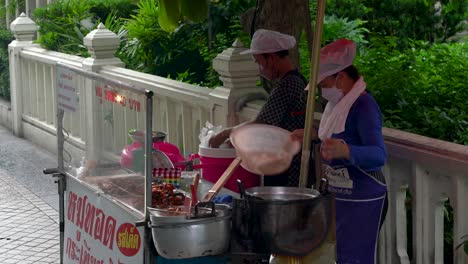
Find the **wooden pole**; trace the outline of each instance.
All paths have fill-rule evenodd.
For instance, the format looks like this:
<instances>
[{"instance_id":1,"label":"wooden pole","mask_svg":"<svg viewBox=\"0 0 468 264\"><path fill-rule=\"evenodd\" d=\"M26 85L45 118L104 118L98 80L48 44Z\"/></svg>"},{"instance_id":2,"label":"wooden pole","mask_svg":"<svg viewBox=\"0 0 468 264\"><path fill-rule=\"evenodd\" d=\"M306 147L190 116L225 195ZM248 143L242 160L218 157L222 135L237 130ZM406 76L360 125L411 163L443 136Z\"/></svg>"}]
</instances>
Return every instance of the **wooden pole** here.
<instances>
[{"instance_id":1,"label":"wooden pole","mask_svg":"<svg viewBox=\"0 0 468 264\"><path fill-rule=\"evenodd\" d=\"M318 0L318 4L317 13L315 21L315 27L312 50L310 73L310 79L307 103L304 139L302 151L301 170L300 174L299 187L306 187L309 170L309 162L311 151L311 132L313 128L315 107L316 85L318 76L321 40L325 10L325 0ZM317 175L318 178L321 175Z\"/></svg>"}]
</instances>

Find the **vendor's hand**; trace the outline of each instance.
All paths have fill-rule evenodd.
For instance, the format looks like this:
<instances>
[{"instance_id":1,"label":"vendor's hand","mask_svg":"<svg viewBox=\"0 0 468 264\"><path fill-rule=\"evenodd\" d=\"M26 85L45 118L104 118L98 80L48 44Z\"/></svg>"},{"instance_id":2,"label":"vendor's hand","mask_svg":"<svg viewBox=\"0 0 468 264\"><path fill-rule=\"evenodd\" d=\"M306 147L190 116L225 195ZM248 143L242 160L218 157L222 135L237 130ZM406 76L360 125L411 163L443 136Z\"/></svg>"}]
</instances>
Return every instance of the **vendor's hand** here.
<instances>
[{"instance_id":1,"label":"vendor's hand","mask_svg":"<svg viewBox=\"0 0 468 264\"><path fill-rule=\"evenodd\" d=\"M227 128L218 133L210 138L209 142L209 146L212 148L217 148L226 141L229 137L231 132L231 128Z\"/></svg>"},{"instance_id":2,"label":"vendor's hand","mask_svg":"<svg viewBox=\"0 0 468 264\"><path fill-rule=\"evenodd\" d=\"M233 144L232 143L229 138L219 147L224 148L234 148ZM223 145L224 143L224 147Z\"/></svg>"},{"instance_id":3,"label":"vendor's hand","mask_svg":"<svg viewBox=\"0 0 468 264\"><path fill-rule=\"evenodd\" d=\"M302 142L304 137L304 129L298 129L296 130L295 130L291 133L290 138L294 141L298 141ZM318 138L317 131L316 129L312 127L311 130L311 140L317 140Z\"/></svg>"},{"instance_id":4,"label":"vendor's hand","mask_svg":"<svg viewBox=\"0 0 468 264\"><path fill-rule=\"evenodd\" d=\"M321 147L321 154L323 159L329 161L333 159L339 159L344 158L348 160L350 159L350 150L348 145L343 140L337 139L333 139L329 138L331 139L326 139L322 142Z\"/></svg>"},{"instance_id":5,"label":"vendor's hand","mask_svg":"<svg viewBox=\"0 0 468 264\"><path fill-rule=\"evenodd\" d=\"M295 141L299 141L301 142L303 141L304 133L304 129L297 129L293 131L292 132L290 135L291 140Z\"/></svg>"}]
</instances>

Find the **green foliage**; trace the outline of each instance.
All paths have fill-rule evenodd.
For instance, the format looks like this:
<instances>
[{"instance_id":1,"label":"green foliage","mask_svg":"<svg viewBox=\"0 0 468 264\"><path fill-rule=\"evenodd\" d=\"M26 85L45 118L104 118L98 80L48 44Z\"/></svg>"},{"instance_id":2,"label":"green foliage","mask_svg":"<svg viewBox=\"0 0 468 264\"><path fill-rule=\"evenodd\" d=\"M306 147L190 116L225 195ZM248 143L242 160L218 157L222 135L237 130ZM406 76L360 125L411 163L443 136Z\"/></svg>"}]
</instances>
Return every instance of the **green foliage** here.
<instances>
[{"instance_id":1,"label":"green foliage","mask_svg":"<svg viewBox=\"0 0 468 264\"><path fill-rule=\"evenodd\" d=\"M212 2L210 6L210 17L206 24L203 24L203 30L208 33L207 44L201 47L200 52L208 68L206 72L204 81L200 82L203 86L214 87L221 85L218 74L212 67L212 62L215 57L224 50L232 45L236 38L240 39L245 48L250 46L250 38L248 34L242 30L239 15L255 5L255 0L227 0L225 1ZM209 34L214 36L210 39Z\"/></svg>"},{"instance_id":2,"label":"green foliage","mask_svg":"<svg viewBox=\"0 0 468 264\"><path fill-rule=\"evenodd\" d=\"M6 16L8 11L8 7L4 5L0 5L0 28L6 28Z\"/></svg>"},{"instance_id":3,"label":"green foliage","mask_svg":"<svg viewBox=\"0 0 468 264\"><path fill-rule=\"evenodd\" d=\"M310 55L306 36L305 32L302 32L300 38L298 42L299 58L300 72L305 76L309 77L310 73Z\"/></svg>"},{"instance_id":4,"label":"green foliage","mask_svg":"<svg viewBox=\"0 0 468 264\"><path fill-rule=\"evenodd\" d=\"M403 130L431 137L463 144L468 144L468 100L466 72L468 68L468 43L452 44L437 44L433 45L420 41L410 42L411 48L401 51L396 48L397 44L395 38L372 39L369 43L380 43L375 45L364 54L356 59L356 63L363 74L369 87L374 94L383 112L385 126Z\"/></svg>"},{"instance_id":5,"label":"green foliage","mask_svg":"<svg viewBox=\"0 0 468 264\"><path fill-rule=\"evenodd\" d=\"M189 21L198 22L203 22L208 18L209 2L211 1L205 0L158 0L158 21L161 28L167 32L174 32L178 28L179 24L185 22Z\"/></svg>"},{"instance_id":6,"label":"green foliage","mask_svg":"<svg viewBox=\"0 0 468 264\"><path fill-rule=\"evenodd\" d=\"M461 0L440 0L441 8L437 8L434 1L416 0L386 0L382 1L368 0L327 0L327 13L336 15L339 17L347 17L352 20L357 19L368 21L367 28L373 33L381 34L387 36L396 36L398 44L400 48L407 48L409 43L407 39L414 39L430 41L444 41L459 31L461 26L460 22L464 20L468 17L468 2Z\"/></svg>"},{"instance_id":7,"label":"green foliage","mask_svg":"<svg viewBox=\"0 0 468 264\"><path fill-rule=\"evenodd\" d=\"M362 47L369 42L365 38L365 34L369 32L364 26L367 22L359 19L354 20L350 20L347 18L339 18L333 15L331 16L325 16L323 29L322 40L323 45L330 43L340 38L345 38L355 41L358 47Z\"/></svg>"},{"instance_id":8,"label":"green foliage","mask_svg":"<svg viewBox=\"0 0 468 264\"><path fill-rule=\"evenodd\" d=\"M212 87L219 84L218 76L212 69L212 60L215 56L234 42L235 38L241 36L243 40L248 39L246 35L240 34L241 29L238 20L238 15L253 4L253 1L228 1L221 3L211 3L210 8L210 22L198 23L191 21L180 24L176 31L169 33L162 29L158 21L158 4L150 0L139 1L139 11L125 22L124 28L126 41L119 54L121 59L126 63L127 67L144 72L176 79L181 78L188 82L206 85ZM192 74L184 75L187 71Z\"/></svg>"},{"instance_id":9,"label":"green foliage","mask_svg":"<svg viewBox=\"0 0 468 264\"><path fill-rule=\"evenodd\" d=\"M96 27L98 22L103 21L110 24L109 17L116 19L118 16L122 17L127 16L137 6L130 0L107 0L103 1L99 0L59 0L50 4L43 8L37 8L34 13L36 22L40 27L37 42L46 49L87 57L89 56L87 49L83 44L83 39L90 31Z\"/></svg>"},{"instance_id":10,"label":"green foliage","mask_svg":"<svg viewBox=\"0 0 468 264\"><path fill-rule=\"evenodd\" d=\"M104 21L108 19L111 14L116 18L129 18L134 12L137 8L137 4L135 0L87 0L90 4L90 13L94 14L97 20Z\"/></svg>"},{"instance_id":11,"label":"green foliage","mask_svg":"<svg viewBox=\"0 0 468 264\"><path fill-rule=\"evenodd\" d=\"M178 73L182 73L188 70L194 73L192 82L201 82L207 65L205 65L203 59L199 53L200 41L204 41L199 37L200 28L192 24L188 24L182 25L175 33L168 33L161 28L158 22L158 8L156 3L151 0L141 0L138 5L139 9L137 14L126 20L123 27L126 33L125 37L127 40L119 53L122 60L126 63L127 67L148 73L176 78Z\"/></svg>"},{"instance_id":12,"label":"green foliage","mask_svg":"<svg viewBox=\"0 0 468 264\"><path fill-rule=\"evenodd\" d=\"M444 259L444 263L453 263L453 256L454 240L453 236L454 232L454 219L453 208L451 205L449 200L447 200L444 205Z\"/></svg>"},{"instance_id":13,"label":"green foliage","mask_svg":"<svg viewBox=\"0 0 468 264\"><path fill-rule=\"evenodd\" d=\"M6 12L8 12L11 19L14 19L16 16L18 10L18 14L22 13L20 12L25 12L25 7L26 5L25 0L18 0L16 1L9 1L8 5L6 7Z\"/></svg>"},{"instance_id":14,"label":"green foliage","mask_svg":"<svg viewBox=\"0 0 468 264\"><path fill-rule=\"evenodd\" d=\"M157 15L159 24L162 29L168 32L173 32L178 26L180 19L181 14L180 11L180 7L179 0L158 0L158 11Z\"/></svg>"},{"instance_id":15,"label":"green foliage","mask_svg":"<svg viewBox=\"0 0 468 264\"><path fill-rule=\"evenodd\" d=\"M233 17L231 23L226 32L216 34L214 38L211 42L210 46L206 46L202 47L200 51L206 64L210 66L209 67L205 76L205 79L202 83L202 85L210 87L215 87L221 85L218 73L213 69L212 64L213 59L224 50L232 45L237 37L243 44L245 48L250 46L250 40L248 34L242 30L237 17Z\"/></svg>"},{"instance_id":16,"label":"green foliage","mask_svg":"<svg viewBox=\"0 0 468 264\"><path fill-rule=\"evenodd\" d=\"M39 8L35 10L36 23L39 25L39 35L37 42L42 46L47 49L58 51L70 54L78 55L86 57L89 56L87 49L83 44L83 39L91 30L94 26L95 22L93 15L89 11L91 6L89 2L77 0L60 0L50 4L44 8Z\"/></svg>"},{"instance_id":17,"label":"green foliage","mask_svg":"<svg viewBox=\"0 0 468 264\"><path fill-rule=\"evenodd\" d=\"M9 71L8 44L14 39L10 31L2 29L0 29L0 97L9 100L10 98L10 88Z\"/></svg>"},{"instance_id":18,"label":"green foliage","mask_svg":"<svg viewBox=\"0 0 468 264\"><path fill-rule=\"evenodd\" d=\"M206 18L207 20L209 6L207 0L179 0L180 2L181 10L181 14L188 19L195 22L203 22Z\"/></svg>"}]
</instances>

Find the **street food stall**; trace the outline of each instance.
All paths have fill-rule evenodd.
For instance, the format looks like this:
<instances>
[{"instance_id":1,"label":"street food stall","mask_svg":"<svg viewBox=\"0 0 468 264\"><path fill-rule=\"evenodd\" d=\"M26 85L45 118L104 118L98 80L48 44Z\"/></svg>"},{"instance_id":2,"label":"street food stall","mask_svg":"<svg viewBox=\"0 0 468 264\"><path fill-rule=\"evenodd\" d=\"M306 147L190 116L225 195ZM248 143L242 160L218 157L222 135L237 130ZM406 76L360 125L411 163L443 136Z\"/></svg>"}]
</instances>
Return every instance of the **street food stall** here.
<instances>
[{"instance_id":1,"label":"street food stall","mask_svg":"<svg viewBox=\"0 0 468 264\"><path fill-rule=\"evenodd\" d=\"M200 171L191 171L204 165L194 165L192 160L180 158L175 146L164 141L165 133L152 131L152 93L72 66L59 63L56 68L57 86L58 168L45 170L58 178L59 194L61 244L61 263L156 263L156 259L170 260L175 259L191 261L203 257L216 256L218 261L210 262L206 258L204 263L267 263L271 252L288 255L302 256L320 245L329 229L330 199L316 190L302 188L289 188L246 187L240 178L248 169L250 178L259 174L274 173L287 167L289 162L278 162L290 158L300 149L300 144L285 145L284 151L278 151L276 144L282 140L286 142L289 138L289 133L276 127L263 126L245 127L234 132L231 139L238 155L219 174L215 183L198 177ZM83 151L70 151L68 127L82 105L78 97L80 87L76 83L91 81L94 89L92 98L84 99L94 101L88 114L89 121ZM135 120L136 125L129 129L122 142L118 142L116 128L120 129L118 117L109 117L117 112ZM221 187L238 171L235 192ZM261 156L255 156L259 148L265 150ZM266 160L275 166L263 166Z\"/></svg>"},{"instance_id":2,"label":"street food stall","mask_svg":"<svg viewBox=\"0 0 468 264\"><path fill-rule=\"evenodd\" d=\"M202 203L192 207L197 211L192 217L181 211L195 194L202 198L214 184L197 177L197 172L181 171L191 163L180 160L180 154L166 149L176 147L164 141L165 133L152 131L152 92L137 88L70 65L58 63L56 67L58 169L46 169L43 173L52 174L57 178L59 189L61 263L156 263L156 257L154 246L158 247L161 254L171 257L173 250L167 246L174 246L179 258L191 256L213 255L225 253L229 244L227 239L221 247L216 244L209 248L202 248L205 252L188 252L189 255L180 255L181 247L168 242L158 243L159 238L168 239L167 232L173 237L178 231L173 226L174 219L179 219L179 224L196 227L201 226L206 222L209 228L222 220L224 229L230 232L230 210L225 206L217 204L213 210L202 207ZM89 119L81 151L72 150L67 129L74 122L83 118ZM79 82L93 82L92 98L79 98L80 90ZM85 99L93 103L87 104L87 117L77 117L79 107L83 107ZM234 192L222 188L221 183L216 193L237 196ZM128 131L128 136L118 138L122 129ZM191 193L190 185L195 182L198 187ZM122 123L133 125L129 131ZM153 244L151 228L155 239ZM123 116L128 120L119 120ZM212 233L216 237L220 233ZM174 164L180 165L175 169Z\"/></svg>"},{"instance_id":3,"label":"street food stall","mask_svg":"<svg viewBox=\"0 0 468 264\"><path fill-rule=\"evenodd\" d=\"M145 229L143 224L145 219L145 198L148 196L145 187L145 170L133 170L121 167L113 149L117 145L113 142L116 138L111 119L116 106L135 113L141 112L145 108L151 110L151 93L131 87L117 86L117 82L107 82L99 75L63 64L56 64L56 87L58 163L58 170L49 170L44 173L53 173L58 178L59 188L59 199L61 263L144 263L144 243ZM79 108L84 106L87 99L94 103L86 105L89 109L85 118L93 121L86 124L87 130L81 151L71 151L67 144L70 144L67 128L74 121L79 121ZM94 98L79 98L80 93L85 94L78 84L85 81L94 82Z\"/></svg>"},{"instance_id":4,"label":"street food stall","mask_svg":"<svg viewBox=\"0 0 468 264\"><path fill-rule=\"evenodd\" d=\"M254 149L265 137L265 133L248 133L265 129L274 136L275 128L269 128L245 129L232 134L231 140L236 149L237 156L215 183L197 178L197 172L186 171L194 168L192 162L180 157L180 153L160 150L157 143L164 142L165 133L153 131L153 92L66 64L57 63L56 71L58 168L43 171L57 178L59 191L61 263L155 263L158 255L171 259L189 259L207 256L225 256L225 260L234 263L267 263L271 253L281 256L291 256L297 264L307 254L321 247L324 241L331 242L332 203L323 181L321 191L304 188L305 171L301 175L301 188L283 187L261 187L245 188L241 180L237 181L237 190L221 188L240 165L250 172L261 175L283 169L288 163L283 161L285 152L298 153L300 145L286 147L282 150L272 150L275 155L255 157L264 146ZM72 126L75 121L86 125L83 131L85 142L71 143L67 127ZM306 129L312 125L311 111L316 90L311 86L307 116ZM85 94L79 83L91 83L93 88L91 95L79 99L80 92ZM314 58L318 58L320 23L317 23L316 38L314 42ZM229 204L212 201L218 193L230 195ZM303 150L303 168L308 169L309 147L306 143ZM319 13L316 20L323 18L323 1L319 1ZM86 116L79 116L79 107L86 107ZM69 151L68 144L74 144L79 151ZM317 71L319 65L313 62L311 71ZM278 131L279 135L288 138L288 134ZM312 75L311 82L317 79ZM250 258L255 262L246 262Z\"/></svg>"}]
</instances>

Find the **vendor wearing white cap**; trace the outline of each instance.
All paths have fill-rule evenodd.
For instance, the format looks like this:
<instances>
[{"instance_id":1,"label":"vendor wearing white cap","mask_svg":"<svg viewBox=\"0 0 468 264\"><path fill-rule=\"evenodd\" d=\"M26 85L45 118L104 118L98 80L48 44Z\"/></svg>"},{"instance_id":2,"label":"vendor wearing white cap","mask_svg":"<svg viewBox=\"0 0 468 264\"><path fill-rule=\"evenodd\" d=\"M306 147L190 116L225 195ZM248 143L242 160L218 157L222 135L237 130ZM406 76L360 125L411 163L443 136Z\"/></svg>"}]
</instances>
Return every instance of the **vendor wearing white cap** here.
<instances>
[{"instance_id":1,"label":"vendor wearing white cap","mask_svg":"<svg viewBox=\"0 0 468 264\"><path fill-rule=\"evenodd\" d=\"M318 138L322 141L321 148L321 154L324 161L323 171L327 176L329 183L329 191L335 193L336 207L337 264L349 263L376 264L378 234L386 213L387 197L387 189L381 169L386 160L386 150L382 134L382 116L379 107L374 99L366 89L366 83L352 64L356 53L356 46L354 42L344 39L340 39L328 45L321 49L318 82L323 97L328 101L321 120L318 132ZM293 138L302 139L303 130L293 131Z\"/></svg>"},{"instance_id":2,"label":"vendor wearing white cap","mask_svg":"<svg viewBox=\"0 0 468 264\"><path fill-rule=\"evenodd\" d=\"M270 80L279 79L279 85L273 89L268 99L253 122L272 125L291 131L298 129L303 128L305 123L305 117L304 112L306 108L307 98L307 93L304 89L308 82L299 72L291 62L288 51L296 45L295 37L271 30L259 29L254 34L252 38L250 49L240 53L243 54L252 54L254 60L259 66L260 75ZM290 167L286 172L280 175L264 177L264 185L269 186L298 186L300 169L300 154L294 157ZM217 147L225 141L230 135L231 128L228 128L219 133L210 140L210 147Z\"/></svg>"}]
</instances>

